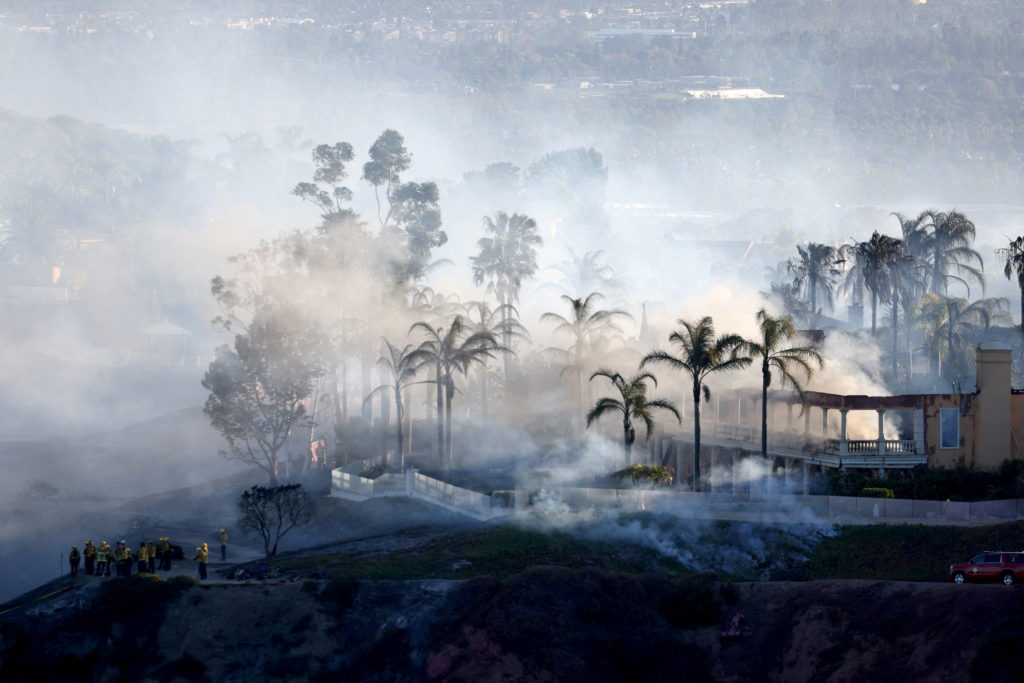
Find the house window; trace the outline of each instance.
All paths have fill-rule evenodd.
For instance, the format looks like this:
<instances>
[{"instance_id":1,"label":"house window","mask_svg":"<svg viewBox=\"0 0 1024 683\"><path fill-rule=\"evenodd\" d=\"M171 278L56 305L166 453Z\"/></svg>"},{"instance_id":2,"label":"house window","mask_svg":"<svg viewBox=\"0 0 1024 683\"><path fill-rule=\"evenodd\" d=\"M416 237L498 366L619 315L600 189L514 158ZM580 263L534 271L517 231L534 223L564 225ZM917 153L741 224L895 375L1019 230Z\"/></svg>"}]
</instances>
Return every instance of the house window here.
<instances>
[{"instance_id":1,"label":"house window","mask_svg":"<svg viewBox=\"0 0 1024 683\"><path fill-rule=\"evenodd\" d=\"M959 448L960 444L959 423L960 417L958 408L942 408L940 415L940 448L947 449Z\"/></svg>"}]
</instances>

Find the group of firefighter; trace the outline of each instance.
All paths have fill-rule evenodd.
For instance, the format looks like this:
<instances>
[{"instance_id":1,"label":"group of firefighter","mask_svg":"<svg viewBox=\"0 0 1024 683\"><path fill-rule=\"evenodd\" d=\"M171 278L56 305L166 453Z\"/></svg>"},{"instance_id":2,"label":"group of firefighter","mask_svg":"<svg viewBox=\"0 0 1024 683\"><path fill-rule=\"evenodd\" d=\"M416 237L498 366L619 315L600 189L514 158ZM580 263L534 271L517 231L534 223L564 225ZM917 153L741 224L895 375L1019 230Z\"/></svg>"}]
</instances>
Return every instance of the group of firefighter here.
<instances>
[{"instance_id":1,"label":"group of firefighter","mask_svg":"<svg viewBox=\"0 0 1024 683\"><path fill-rule=\"evenodd\" d=\"M169 537L161 537L158 543L142 541L134 554L125 540L118 541L113 548L104 540L97 547L92 540L87 541L83 551L79 551L78 546L72 546L69 556L70 572L71 577L77 576L83 558L85 574L106 577L113 576L122 577L131 576L133 561L137 568L137 573L154 573L158 571L171 571L171 561L174 553ZM193 559L197 563L199 578L206 579L209 556L208 544L204 543L196 548L196 554ZM220 529L219 534L222 561L226 561L228 536L225 529Z\"/></svg>"}]
</instances>

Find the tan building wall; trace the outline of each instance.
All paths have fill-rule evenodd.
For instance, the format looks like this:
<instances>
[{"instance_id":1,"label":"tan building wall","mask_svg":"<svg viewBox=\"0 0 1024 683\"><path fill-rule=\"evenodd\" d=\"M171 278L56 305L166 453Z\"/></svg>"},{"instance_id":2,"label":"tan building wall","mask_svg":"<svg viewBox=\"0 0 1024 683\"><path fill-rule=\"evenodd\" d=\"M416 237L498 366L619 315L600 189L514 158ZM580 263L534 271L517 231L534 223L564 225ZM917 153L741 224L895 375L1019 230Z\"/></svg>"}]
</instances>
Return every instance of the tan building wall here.
<instances>
[{"instance_id":1,"label":"tan building wall","mask_svg":"<svg viewBox=\"0 0 1024 683\"><path fill-rule=\"evenodd\" d=\"M925 443L931 467L954 467L959 464L972 464L975 460L975 446L977 442L977 424L978 402L975 396L963 394L936 394L921 396L924 400ZM957 408L960 414L959 429L959 443L957 448L941 448L941 412L943 408Z\"/></svg>"}]
</instances>

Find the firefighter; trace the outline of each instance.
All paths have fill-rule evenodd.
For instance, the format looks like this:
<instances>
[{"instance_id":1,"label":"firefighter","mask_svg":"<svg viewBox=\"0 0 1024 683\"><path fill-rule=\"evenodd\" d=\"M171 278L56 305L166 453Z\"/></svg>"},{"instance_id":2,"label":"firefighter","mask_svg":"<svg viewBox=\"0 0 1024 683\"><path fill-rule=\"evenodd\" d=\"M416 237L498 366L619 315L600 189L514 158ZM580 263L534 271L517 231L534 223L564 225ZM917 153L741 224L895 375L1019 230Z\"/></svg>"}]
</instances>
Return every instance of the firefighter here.
<instances>
[{"instance_id":1,"label":"firefighter","mask_svg":"<svg viewBox=\"0 0 1024 683\"><path fill-rule=\"evenodd\" d=\"M115 543L113 554L113 560L115 576L118 577L123 577L124 549L124 544L122 540Z\"/></svg>"},{"instance_id":2,"label":"firefighter","mask_svg":"<svg viewBox=\"0 0 1024 683\"><path fill-rule=\"evenodd\" d=\"M131 575L132 563L133 555L130 547L126 541L122 541L124 550L123 571L123 576L127 577Z\"/></svg>"},{"instance_id":3,"label":"firefighter","mask_svg":"<svg viewBox=\"0 0 1024 683\"><path fill-rule=\"evenodd\" d=\"M109 568L110 550L109 545L106 541L102 541L97 551L97 555L96 574L99 576L109 576Z\"/></svg>"},{"instance_id":4,"label":"firefighter","mask_svg":"<svg viewBox=\"0 0 1024 683\"><path fill-rule=\"evenodd\" d=\"M161 541L160 549L161 557L161 570L169 571L171 568L171 553L170 540L168 537L164 537L160 539Z\"/></svg>"},{"instance_id":5,"label":"firefighter","mask_svg":"<svg viewBox=\"0 0 1024 683\"><path fill-rule=\"evenodd\" d=\"M148 563L148 551L145 541L141 541L136 555L137 567L138 573L147 573L150 571Z\"/></svg>"},{"instance_id":6,"label":"firefighter","mask_svg":"<svg viewBox=\"0 0 1024 683\"><path fill-rule=\"evenodd\" d=\"M91 540L86 542L84 549L85 573L92 576L95 572L96 548Z\"/></svg>"},{"instance_id":7,"label":"firefighter","mask_svg":"<svg viewBox=\"0 0 1024 683\"><path fill-rule=\"evenodd\" d=\"M222 528L219 531L219 541L220 545L221 555L222 562L226 560L226 551L228 540L228 536L226 530Z\"/></svg>"},{"instance_id":8,"label":"firefighter","mask_svg":"<svg viewBox=\"0 0 1024 683\"><path fill-rule=\"evenodd\" d=\"M153 541L148 542L147 550L148 564L150 573L156 573L157 569L157 548Z\"/></svg>"},{"instance_id":9,"label":"firefighter","mask_svg":"<svg viewBox=\"0 0 1024 683\"><path fill-rule=\"evenodd\" d=\"M203 580L207 579L208 548L208 544L204 543L201 546L196 548L197 553L194 559L198 562L198 566L199 578Z\"/></svg>"},{"instance_id":10,"label":"firefighter","mask_svg":"<svg viewBox=\"0 0 1024 683\"><path fill-rule=\"evenodd\" d=\"M81 555L77 546L72 546L69 556L70 570L70 574L73 578L78 575L78 570L81 559Z\"/></svg>"}]
</instances>

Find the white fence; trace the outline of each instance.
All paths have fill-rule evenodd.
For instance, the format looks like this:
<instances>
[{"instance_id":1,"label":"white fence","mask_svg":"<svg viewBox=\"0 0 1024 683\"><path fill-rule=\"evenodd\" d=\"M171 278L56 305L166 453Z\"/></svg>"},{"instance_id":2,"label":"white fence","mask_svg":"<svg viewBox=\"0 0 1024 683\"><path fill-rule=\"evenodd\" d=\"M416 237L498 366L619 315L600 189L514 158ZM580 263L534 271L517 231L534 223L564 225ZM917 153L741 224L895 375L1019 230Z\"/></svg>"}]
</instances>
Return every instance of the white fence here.
<instances>
[{"instance_id":1,"label":"white fence","mask_svg":"<svg viewBox=\"0 0 1024 683\"><path fill-rule=\"evenodd\" d=\"M390 496L404 496L418 498L437 505L481 519L487 519L497 514L507 513L509 509L501 507L493 508L491 496L453 485L420 473L414 469L409 469L402 473L385 473L374 479L363 477L360 473L377 463L363 461L332 470L332 496L355 500L364 500L375 497Z\"/></svg>"},{"instance_id":2,"label":"white fence","mask_svg":"<svg viewBox=\"0 0 1024 683\"><path fill-rule=\"evenodd\" d=\"M483 520L512 513L515 509L529 507L540 499L557 498L572 507L615 506L627 508L666 509L689 506L703 515L757 514L804 509L818 517L839 522L878 521L979 522L1024 519L1024 498L974 502L961 502L809 495L756 495L717 493L701 493L664 489L657 490L554 487L542 490L515 490L514 505L503 505L501 496L494 497L450 484L410 469L402 473L389 473L370 480L359 473L379 462L365 461L332 470L332 496L354 500L386 496L403 496L417 498Z\"/></svg>"}]
</instances>

